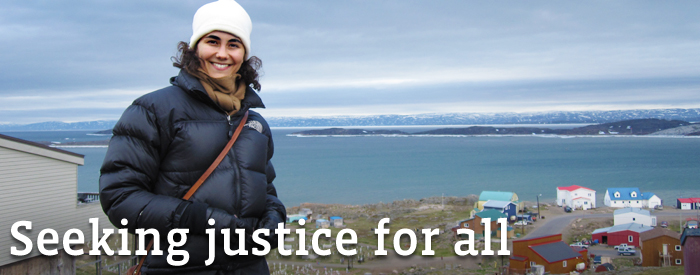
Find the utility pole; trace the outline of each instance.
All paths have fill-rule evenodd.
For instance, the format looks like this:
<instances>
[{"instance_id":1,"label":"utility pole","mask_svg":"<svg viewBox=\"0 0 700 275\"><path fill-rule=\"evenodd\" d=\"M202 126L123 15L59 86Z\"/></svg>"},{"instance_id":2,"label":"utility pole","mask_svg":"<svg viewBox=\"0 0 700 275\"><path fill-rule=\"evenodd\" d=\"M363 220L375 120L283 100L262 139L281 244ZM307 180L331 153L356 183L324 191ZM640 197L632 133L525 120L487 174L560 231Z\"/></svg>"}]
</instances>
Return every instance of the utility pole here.
<instances>
[{"instance_id":1,"label":"utility pole","mask_svg":"<svg viewBox=\"0 0 700 275\"><path fill-rule=\"evenodd\" d=\"M541 219L540 210L539 197L543 195L541 194L540 193L537 197L538 215L537 219L539 220Z\"/></svg>"}]
</instances>

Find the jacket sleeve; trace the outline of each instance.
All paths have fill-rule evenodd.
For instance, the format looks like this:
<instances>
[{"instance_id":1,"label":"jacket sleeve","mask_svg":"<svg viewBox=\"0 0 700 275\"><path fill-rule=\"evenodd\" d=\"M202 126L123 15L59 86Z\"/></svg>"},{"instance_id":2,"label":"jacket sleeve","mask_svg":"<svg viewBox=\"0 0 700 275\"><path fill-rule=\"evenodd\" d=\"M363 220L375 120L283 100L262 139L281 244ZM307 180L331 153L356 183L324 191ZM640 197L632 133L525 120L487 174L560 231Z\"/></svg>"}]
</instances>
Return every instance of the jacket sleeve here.
<instances>
[{"instance_id":1,"label":"jacket sleeve","mask_svg":"<svg viewBox=\"0 0 700 275\"><path fill-rule=\"evenodd\" d=\"M266 174L268 183L267 188L266 209L261 220L260 228L261 227L272 229L276 228L278 223L282 223L286 221L286 211L285 207L278 197L274 184L272 183L276 176L274 168L270 159L274 151L274 147L272 139L270 137L268 145L268 161L266 167Z\"/></svg>"},{"instance_id":2,"label":"jacket sleeve","mask_svg":"<svg viewBox=\"0 0 700 275\"><path fill-rule=\"evenodd\" d=\"M152 193L154 184L158 177L160 162L160 150L162 141L156 117L153 111L136 103L127 108L113 130L113 136L100 171L100 198L101 204L111 223L120 228L127 227L132 234L136 228L154 228L164 233L177 226L179 218L189 203L181 199ZM121 225L124 218L129 223L125 226Z\"/></svg>"}]
</instances>

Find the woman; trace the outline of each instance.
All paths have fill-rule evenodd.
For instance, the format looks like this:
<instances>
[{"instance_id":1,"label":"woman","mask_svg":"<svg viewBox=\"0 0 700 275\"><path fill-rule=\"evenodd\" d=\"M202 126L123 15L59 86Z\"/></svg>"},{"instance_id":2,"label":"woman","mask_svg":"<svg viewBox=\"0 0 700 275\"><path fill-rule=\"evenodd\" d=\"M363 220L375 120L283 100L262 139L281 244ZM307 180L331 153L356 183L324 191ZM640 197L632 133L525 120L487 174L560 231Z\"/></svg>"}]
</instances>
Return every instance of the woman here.
<instances>
[{"instance_id":1,"label":"woman","mask_svg":"<svg viewBox=\"0 0 700 275\"><path fill-rule=\"evenodd\" d=\"M204 5L196 12L193 22L193 33L189 44L181 41L174 65L181 69L178 76L171 78L172 85L138 98L125 111L113 130L113 136L101 170L100 193L103 209L113 224L132 233L138 228L156 228L160 233L162 255L148 255L141 270L143 274L265 274L269 271L264 257L253 256L248 245L248 256L226 256L224 249L220 229L231 228L231 249L238 248L238 237L232 234L236 228L246 228L246 242L250 243L251 230L266 228L272 230L266 238L274 248L278 244L273 230L286 219L285 207L277 197L273 181L275 173L270 160L273 154L273 144L268 123L258 114L249 108L265 107L255 91L260 89L257 70L262 62L256 57L250 57L250 35L252 24L246 11L233 0L221 0ZM181 198L211 164L224 147L247 110L250 116L232 148L211 175L187 202ZM185 265L176 267L168 264L167 233L174 228L189 228L187 243L174 249L188 251L189 259ZM205 232L206 228L215 228L217 233L214 262L209 265L204 264L209 256L209 244ZM207 225L208 219L214 219L214 226ZM121 222L124 218L127 222L125 227Z\"/></svg>"}]
</instances>

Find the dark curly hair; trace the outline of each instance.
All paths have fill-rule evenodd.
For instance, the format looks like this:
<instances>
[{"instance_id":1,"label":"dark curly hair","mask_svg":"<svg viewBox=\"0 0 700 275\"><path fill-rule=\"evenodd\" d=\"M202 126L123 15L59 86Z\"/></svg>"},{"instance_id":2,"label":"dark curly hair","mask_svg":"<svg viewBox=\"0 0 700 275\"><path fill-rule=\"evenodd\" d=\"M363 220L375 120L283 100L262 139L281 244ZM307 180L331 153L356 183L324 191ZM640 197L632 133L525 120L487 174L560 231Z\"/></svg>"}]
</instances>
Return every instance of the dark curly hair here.
<instances>
[{"instance_id":1,"label":"dark curly hair","mask_svg":"<svg viewBox=\"0 0 700 275\"><path fill-rule=\"evenodd\" d=\"M194 49L190 49L188 43L182 41L178 43L178 56L173 56L171 59L173 63L173 66L184 70L188 72L197 72L201 66L200 59L196 54L196 46ZM262 62L257 56L251 56L249 59L243 62L238 72L246 85L251 86L255 91L260 91L261 86L258 80L259 78L259 74L258 70L262 68Z\"/></svg>"}]
</instances>

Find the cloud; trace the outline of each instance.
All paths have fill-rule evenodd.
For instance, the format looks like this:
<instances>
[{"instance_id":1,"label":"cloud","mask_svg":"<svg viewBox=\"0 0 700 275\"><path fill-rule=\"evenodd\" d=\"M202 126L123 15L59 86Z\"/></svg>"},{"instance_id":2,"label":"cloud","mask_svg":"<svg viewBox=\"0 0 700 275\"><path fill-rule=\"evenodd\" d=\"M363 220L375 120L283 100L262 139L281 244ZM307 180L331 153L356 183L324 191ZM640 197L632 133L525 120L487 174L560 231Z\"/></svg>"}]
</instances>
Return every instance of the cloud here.
<instances>
[{"instance_id":1,"label":"cloud","mask_svg":"<svg viewBox=\"0 0 700 275\"><path fill-rule=\"evenodd\" d=\"M368 112L416 113L461 110L607 108L633 106L698 106L697 93L700 74L700 24L696 19L700 4L695 1L676 1L668 3L629 1L552 2L548 1L509 2L388 0L384 1L265 1L239 0L253 18L252 53L263 60L262 95L270 111L281 115ZM209 1L182 1L175 5L168 1L80 1L71 3L18 1L10 0L0 7L0 57L5 68L0 75L0 121L15 121L28 110L60 110L60 105L87 111L94 108L123 109L140 94L169 85L168 79L178 73L169 60L175 54L177 41L189 40L192 16L198 7Z\"/></svg>"}]
</instances>

